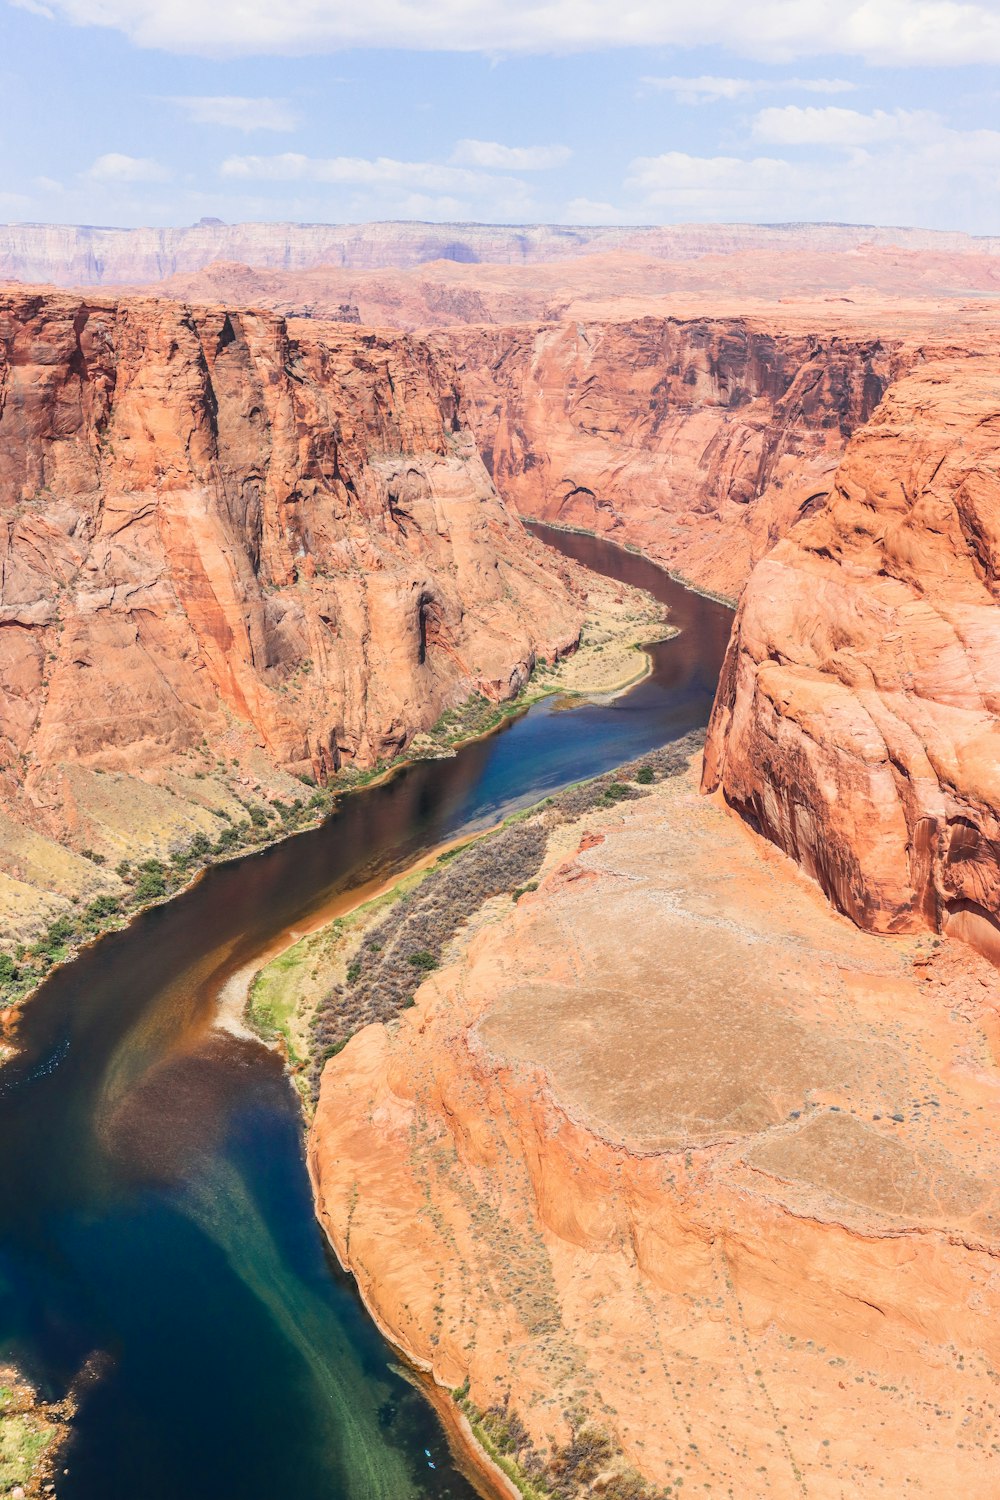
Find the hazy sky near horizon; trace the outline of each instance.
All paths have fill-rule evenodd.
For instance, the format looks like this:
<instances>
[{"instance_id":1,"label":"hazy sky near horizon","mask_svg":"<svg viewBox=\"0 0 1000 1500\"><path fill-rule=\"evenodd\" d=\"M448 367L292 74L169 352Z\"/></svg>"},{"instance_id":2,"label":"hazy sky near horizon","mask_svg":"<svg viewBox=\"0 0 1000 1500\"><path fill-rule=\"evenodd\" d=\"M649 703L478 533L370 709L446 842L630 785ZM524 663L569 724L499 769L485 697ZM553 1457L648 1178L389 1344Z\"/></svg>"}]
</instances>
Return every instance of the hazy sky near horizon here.
<instances>
[{"instance_id":1,"label":"hazy sky near horizon","mask_svg":"<svg viewBox=\"0 0 1000 1500\"><path fill-rule=\"evenodd\" d=\"M1000 232L1000 0L579 0L89 0L0 0L1 144L0 219L133 225L185 224L201 218L335 222L406 218L505 222L630 223L822 220Z\"/></svg>"}]
</instances>

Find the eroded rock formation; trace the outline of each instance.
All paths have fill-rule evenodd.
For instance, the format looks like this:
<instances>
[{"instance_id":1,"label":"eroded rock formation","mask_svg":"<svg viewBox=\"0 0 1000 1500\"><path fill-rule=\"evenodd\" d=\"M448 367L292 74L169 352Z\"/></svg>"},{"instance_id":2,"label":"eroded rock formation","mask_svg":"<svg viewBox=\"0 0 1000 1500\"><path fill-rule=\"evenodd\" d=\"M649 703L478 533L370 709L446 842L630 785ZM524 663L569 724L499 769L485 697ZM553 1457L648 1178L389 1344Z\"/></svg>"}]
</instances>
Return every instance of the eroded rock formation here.
<instances>
[{"instance_id":1,"label":"eroded rock formation","mask_svg":"<svg viewBox=\"0 0 1000 1500\"><path fill-rule=\"evenodd\" d=\"M644 318L622 323L564 324L555 328L451 329L434 342L454 353L479 443L499 489L526 515L588 529L631 544L704 586L732 595L739 592L754 561L825 493L849 435L873 412L895 368L899 341L776 332L741 320Z\"/></svg>"},{"instance_id":2,"label":"eroded rock formation","mask_svg":"<svg viewBox=\"0 0 1000 1500\"><path fill-rule=\"evenodd\" d=\"M979 1488L993 1463L998 1368L996 1257L1000 1244L995 1141L985 1124L994 1106L998 987L987 963L917 939L877 939L833 914L811 882L688 783L674 783L615 812L595 811L553 840L541 888L479 923L396 1023L366 1027L327 1067L309 1149L322 1221L389 1335L448 1387L463 1387L494 1437L525 1466L558 1467L583 1432L651 1482L621 1493L659 1495L665 1485L750 1497L815 1497ZM582 1467L566 1494L605 1493Z\"/></svg>"},{"instance_id":3,"label":"eroded rock formation","mask_svg":"<svg viewBox=\"0 0 1000 1500\"><path fill-rule=\"evenodd\" d=\"M722 787L728 799L815 876L831 899L862 926L885 931L931 925L955 932L1000 959L1000 478L1000 434L996 357L945 351L929 355L893 385L870 422L855 434L825 503L755 568L741 605L718 695L706 755L706 787Z\"/></svg>"},{"instance_id":4,"label":"eroded rock formation","mask_svg":"<svg viewBox=\"0 0 1000 1500\"><path fill-rule=\"evenodd\" d=\"M271 315L146 300L110 301L12 291L0 302L0 497L5 523L0 641L0 794L7 812L56 838L79 823L80 773L115 771L154 781L180 769L193 778L202 757L251 760L322 779L345 761L365 765L401 749L412 734L473 691L503 699L524 683L538 650L551 654L572 644L581 613L565 575L506 511L482 466L448 364L417 340L332 326L290 325Z\"/></svg>"}]
</instances>

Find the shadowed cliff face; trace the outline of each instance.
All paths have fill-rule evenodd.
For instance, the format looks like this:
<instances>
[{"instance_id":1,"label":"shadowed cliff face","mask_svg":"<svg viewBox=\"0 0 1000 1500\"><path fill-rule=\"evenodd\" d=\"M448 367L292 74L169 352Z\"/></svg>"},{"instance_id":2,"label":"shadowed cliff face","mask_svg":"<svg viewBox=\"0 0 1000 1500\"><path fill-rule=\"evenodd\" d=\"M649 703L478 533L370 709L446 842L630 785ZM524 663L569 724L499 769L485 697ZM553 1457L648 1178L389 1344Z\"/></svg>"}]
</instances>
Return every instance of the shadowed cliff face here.
<instances>
[{"instance_id":1,"label":"shadowed cliff face","mask_svg":"<svg viewBox=\"0 0 1000 1500\"><path fill-rule=\"evenodd\" d=\"M952 931L1000 959L1000 692L1000 423L995 355L932 354L892 388L870 423L854 435L826 506L778 545L757 567L744 594L718 693L706 755L706 786L717 787L818 880L831 899L860 925L877 930L904 930L928 923Z\"/></svg>"},{"instance_id":2,"label":"shadowed cliff face","mask_svg":"<svg viewBox=\"0 0 1000 1500\"><path fill-rule=\"evenodd\" d=\"M453 374L439 356L414 339L314 324L302 330L276 317L141 299L114 301L12 292L0 300L0 497L5 523L0 640L0 748L3 800L57 836L72 822L72 800L61 772L70 766L111 769L154 778L198 747L323 778L345 760L369 765L474 690L502 699L523 684L538 649L550 653L574 640L579 620L570 588L498 499L463 420Z\"/></svg>"},{"instance_id":3,"label":"shadowed cliff face","mask_svg":"<svg viewBox=\"0 0 1000 1500\"><path fill-rule=\"evenodd\" d=\"M499 488L523 512L557 523L580 526L636 546L700 584L732 595L739 592L752 566L798 518L823 500L848 436L874 411L893 372L897 346L877 341L761 331L739 319L689 321L647 318L623 323L564 324L556 328L452 329L433 338L456 359L481 450Z\"/></svg>"}]
</instances>

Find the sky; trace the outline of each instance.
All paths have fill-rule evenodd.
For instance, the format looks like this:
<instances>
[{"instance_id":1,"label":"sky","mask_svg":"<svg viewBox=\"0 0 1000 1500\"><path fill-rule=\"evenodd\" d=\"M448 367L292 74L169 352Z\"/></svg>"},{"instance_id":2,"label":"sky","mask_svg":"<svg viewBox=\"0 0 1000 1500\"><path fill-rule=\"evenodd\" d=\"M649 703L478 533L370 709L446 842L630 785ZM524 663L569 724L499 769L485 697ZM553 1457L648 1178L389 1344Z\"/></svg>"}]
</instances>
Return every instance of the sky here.
<instances>
[{"instance_id":1,"label":"sky","mask_svg":"<svg viewBox=\"0 0 1000 1500\"><path fill-rule=\"evenodd\" d=\"M412 0L0 0L0 221L180 226L210 215L229 221L359 222L373 219L600 224L831 221L1000 233L1000 0Z\"/></svg>"}]
</instances>

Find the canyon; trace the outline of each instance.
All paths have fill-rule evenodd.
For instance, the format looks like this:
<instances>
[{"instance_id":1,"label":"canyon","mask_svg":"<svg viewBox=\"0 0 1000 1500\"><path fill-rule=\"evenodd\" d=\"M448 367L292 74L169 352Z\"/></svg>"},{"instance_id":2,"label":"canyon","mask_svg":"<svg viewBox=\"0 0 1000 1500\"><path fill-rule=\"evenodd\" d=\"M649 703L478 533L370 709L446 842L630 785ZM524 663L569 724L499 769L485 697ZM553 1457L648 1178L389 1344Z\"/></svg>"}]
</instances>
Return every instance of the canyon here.
<instances>
[{"instance_id":1,"label":"canyon","mask_svg":"<svg viewBox=\"0 0 1000 1500\"><path fill-rule=\"evenodd\" d=\"M171 851L249 810L393 761L470 696L501 704L578 645L588 592L582 571L533 539L518 515L614 540L738 607L702 756L627 781L571 818L544 802L525 818L546 849L537 881L489 895L437 957L421 953L401 1010L338 1040L321 1073L308 1154L320 1221L380 1327L453 1400L468 1431L526 1494L635 1500L701 1487L742 1497L980 1492L999 1452L995 1269L1000 1237L993 1132L1000 1026L1000 875L997 322L997 244L827 225L556 232L460 226L203 226L187 231L5 230L0 271L113 284L96 294L10 286L0 300L0 498L4 506L0 896L8 939L97 892L118 892L117 859ZM364 924L327 973L322 942L306 987L313 1006L363 957Z\"/></svg>"}]
</instances>

